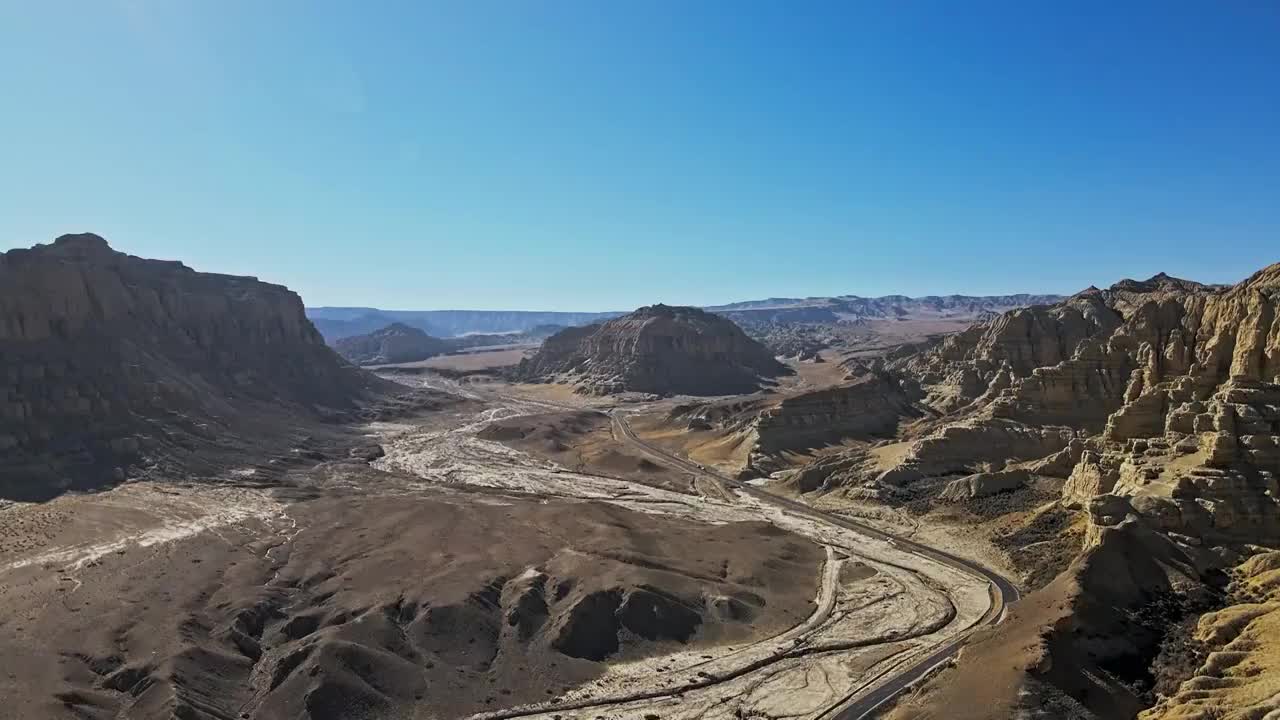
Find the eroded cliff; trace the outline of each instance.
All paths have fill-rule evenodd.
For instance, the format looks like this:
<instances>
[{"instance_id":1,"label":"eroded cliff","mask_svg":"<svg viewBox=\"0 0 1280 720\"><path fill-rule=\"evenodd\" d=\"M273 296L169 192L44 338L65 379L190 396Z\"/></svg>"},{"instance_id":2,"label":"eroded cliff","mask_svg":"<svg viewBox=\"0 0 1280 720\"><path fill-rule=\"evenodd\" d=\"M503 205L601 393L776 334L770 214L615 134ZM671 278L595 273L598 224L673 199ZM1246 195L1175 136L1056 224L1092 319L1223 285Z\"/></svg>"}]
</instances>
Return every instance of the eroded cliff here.
<instances>
[{"instance_id":1,"label":"eroded cliff","mask_svg":"<svg viewBox=\"0 0 1280 720\"><path fill-rule=\"evenodd\" d=\"M130 468L166 455L196 453L201 447L233 449L233 437L282 435L289 424L265 421L267 417L290 413L313 419L339 416L389 388L384 382L343 363L325 344L305 316L300 298L288 289L249 278L196 272L178 262L141 259L115 251L97 234L64 235L51 244L10 251L0 257L0 496L43 497L71 486L91 486L123 479Z\"/></svg>"},{"instance_id":2,"label":"eroded cliff","mask_svg":"<svg viewBox=\"0 0 1280 720\"><path fill-rule=\"evenodd\" d=\"M892 356L872 369L893 375L933 417L911 426L892 450L858 450L822 459L793 474L795 487L923 507L941 503L975 503L986 493L1015 493L1029 482L1058 489L1058 510L1087 517L1085 548L1066 573L1019 605L1011 621L974 647L948 681L900 710L898 717L931 717L991 683L983 662L1015 663L998 698L1010 715L1040 707L1073 717L1126 718L1160 698L1150 717L1252 717L1275 709L1264 693L1274 682L1270 646L1257 640L1270 623L1269 587L1259 559L1240 566L1237 585L1253 593L1202 617L1193 638L1210 654L1188 669L1169 652L1185 641L1178 630L1206 609L1220 605L1220 573L1263 547L1280 544L1280 265L1272 265L1233 287L1215 287L1158 275L1146 281L1123 281L1103 291L1093 287L1056 305L1012 311L931 346ZM1212 714L1244 702L1252 714ZM979 706L972 717L1006 717ZM1005 505L1012 518L1033 508ZM1179 672L1195 672L1179 685Z\"/></svg>"}]
</instances>

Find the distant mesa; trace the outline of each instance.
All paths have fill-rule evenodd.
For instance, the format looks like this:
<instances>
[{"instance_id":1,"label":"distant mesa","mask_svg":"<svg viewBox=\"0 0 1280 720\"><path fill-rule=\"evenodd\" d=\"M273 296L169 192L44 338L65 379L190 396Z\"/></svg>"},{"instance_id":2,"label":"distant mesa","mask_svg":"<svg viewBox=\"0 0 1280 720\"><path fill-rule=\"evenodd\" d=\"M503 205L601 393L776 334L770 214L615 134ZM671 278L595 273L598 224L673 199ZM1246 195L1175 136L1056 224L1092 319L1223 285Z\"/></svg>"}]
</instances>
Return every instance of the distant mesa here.
<instances>
[{"instance_id":1,"label":"distant mesa","mask_svg":"<svg viewBox=\"0 0 1280 720\"><path fill-rule=\"evenodd\" d=\"M568 328L547 339L536 354L521 362L516 375L523 380L572 382L585 394L639 392L660 394L719 395L755 392L771 379L790 371L761 344L751 338L729 319L697 308L660 305L643 307L632 313L594 326Z\"/></svg>"},{"instance_id":2,"label":"distant mesa","mask_svg":"<svg viewBox=\"0 0 1280 720\"><path fill-rule=\"evenodd\" d=\"M445 341L431 336L422 330L400 323L394 323L368 334L348 337L337 340L333 345L334 349L346 359L355 364L382 364L411 362L426 359L449 351L452 347Z\"/></svg>"}]
</instances>

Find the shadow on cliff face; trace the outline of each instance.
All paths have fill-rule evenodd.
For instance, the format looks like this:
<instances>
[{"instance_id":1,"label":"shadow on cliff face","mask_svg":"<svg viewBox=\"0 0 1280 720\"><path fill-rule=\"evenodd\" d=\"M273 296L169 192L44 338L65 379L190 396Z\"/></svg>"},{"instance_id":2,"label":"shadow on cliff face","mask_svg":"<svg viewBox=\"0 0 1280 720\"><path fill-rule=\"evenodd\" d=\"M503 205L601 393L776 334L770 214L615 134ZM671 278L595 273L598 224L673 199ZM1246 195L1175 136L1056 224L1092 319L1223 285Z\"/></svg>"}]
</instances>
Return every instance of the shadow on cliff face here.
<instances>
[{"instance_id":1,"label":"shadow on cliff face","mask_svg":"<svg viewBox=\"0 0 1280 720\"><path fill-rule=\"evenodd\" d=\"M947 671L926 693L896 710L892 720L924 720L944 717L965 720L1018 716L1038 709L1056 717L1131 718L1150 703L1156 678L1152 669L1169 632L1185 617L1215 604L1225 577L1213 567L1217 560L1206 552L1180 546L1133 517L1114 526L1094 526L1092 541L1065 573L1013 606L1009 617L1001 626L985 631L965 650L964 663Z\"/></svg>"},{"instance_id":2,"label":"shadow on cliff face","mask_svg":"<svg viewBox=\"0 0 1280 720\"><path fill-rule=\"evenodd\" d=\"M91 489L158 472L184 477L216 474L235 467L248 456L304 454L335 443L340 422L414 405L391 400L406 389L349 366L328 348L305 316L300 297L283 287L248 278L195 272L180 263L142 259L113 251L100 236L64 235L51 244L0 254L0 489L0 498L41 501L68 489Z\"/></svg>"}]
</instances>

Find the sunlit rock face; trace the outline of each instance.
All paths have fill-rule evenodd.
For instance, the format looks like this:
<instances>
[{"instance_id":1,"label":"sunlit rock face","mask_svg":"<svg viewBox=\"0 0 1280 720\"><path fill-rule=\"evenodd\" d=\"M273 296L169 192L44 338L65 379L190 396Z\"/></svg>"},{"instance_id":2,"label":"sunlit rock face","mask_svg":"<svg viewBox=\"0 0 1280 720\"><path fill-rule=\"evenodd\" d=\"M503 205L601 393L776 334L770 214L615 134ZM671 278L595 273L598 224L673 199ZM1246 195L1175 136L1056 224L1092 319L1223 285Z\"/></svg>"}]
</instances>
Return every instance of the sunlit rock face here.
<instances>
[{"instance_id":1,"label":"sunlit rock face","mask_svg":"<svg viewBox=\"0 0 1280 720\"><path fill-rule=\"evenodd\" d=\"M1235 287L1210 293L1192 293L1138 306L1126 324L1135 362L1119 408L1109 416L1102 433L1102 452L1085 458L1072 477L1096 477L1105 490L1133 497L1140 510L1168 529L1208 539L1218 538L1270 543L1280 538L1277 478L1280 471L1280 323L1275 309L1280 302L1280 265L1272 265ZM1070 499L1079 500L1083 487L1070 488Z\"/></svg>"},{"instance_id":2,"label":"sunlit rock face","mask_svg":"<svg viewBox=\"0 0 1280 720\"><path fill-rule=\"evenodd\" d=\"M766 381L787 371L764 346L748 337L740 328L726 318L694 308L654 305L598 325L567 329L547 339L537 354L521 363L518 374L528 380L563 380L575 382L583 393L639 392L660 394L719 395L746 393L757 390Z\"/></svg>"},{"instance_id":3,"label":"sunlit rock face","mask_svg":"<svg viewBox=\"0 0 1280 720\"><path fill-rule=\"evenodd\" d=\"M872 435L892 435L902 421L919 415L894 379L881 375L867 375L850 383L830 388L789 396L761 413L753 425L756 435L755 452L772 453L791 449L813 447L842 438Z\"/></svg>"},{"instance_id":4,"label":"sunlit rock face","mask_svg":"<svg viewBox=\"0 0 1280 720\"><path fill-rule=\"evenodd\" d=\"M921 480L1024 466L1034 474L1064 478L1063 500L1070 507L1085 507L1092 496L1111 493L1134 498L1134 507L1164 528L1198 536L1219 536L1256 542L1280 540L1280 510L1275 501L1280 459L1280 265L1272 265L1234 287L1213 287L1160 275L1145 281L1124 281L1102 291L1093 287L1060 303L1011 311L926 349L889 359L873 370L892 377L917 406L938 418L918 429L910 448L887 467L882 463L844 461L837 484L900 489Z\"/></svg>"}]
</instances>

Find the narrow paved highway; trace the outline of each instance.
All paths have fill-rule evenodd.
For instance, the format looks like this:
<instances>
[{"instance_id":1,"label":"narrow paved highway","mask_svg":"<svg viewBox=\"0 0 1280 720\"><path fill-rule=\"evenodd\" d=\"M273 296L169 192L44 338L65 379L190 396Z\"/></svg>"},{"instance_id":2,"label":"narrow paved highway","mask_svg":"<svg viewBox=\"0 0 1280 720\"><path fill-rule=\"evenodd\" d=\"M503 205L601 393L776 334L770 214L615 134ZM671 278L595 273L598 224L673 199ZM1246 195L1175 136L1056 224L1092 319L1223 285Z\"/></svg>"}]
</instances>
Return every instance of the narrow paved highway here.
<instances>
[{"instance_id":1,"label":"narrow paved highway","mask_svg":"<svg viewBox=\"0 0 1280 720\"><path fill-rule=\"evenodd\" d=\"M987 612L974 627L998 624L1003 618L1007 605L1019 599L1019 591L1008 579L982 565L946 552L780 496L725 476L683 458L673 455L642 440L634 432L622 412L612 411L611 415L616 435L667 464L697 475L705 476L763 502L812 518L888 542L901 549L930 559L984 579L990 586L991 604ZM922 658L886 677L871 690L851 698L829 711L831 720L859 720L870 717L887 702L957 654L969 636L967 632Z\"/></svg>"}]
</instances>

